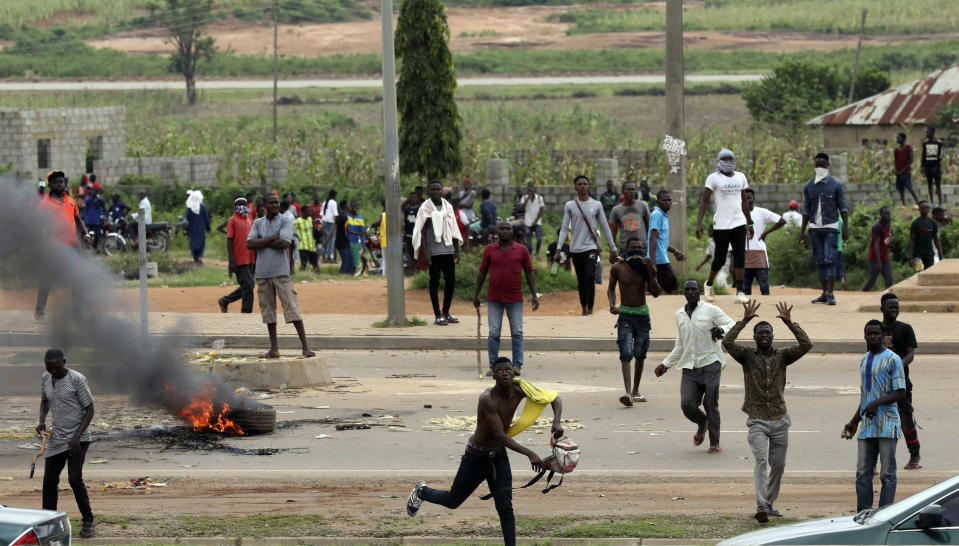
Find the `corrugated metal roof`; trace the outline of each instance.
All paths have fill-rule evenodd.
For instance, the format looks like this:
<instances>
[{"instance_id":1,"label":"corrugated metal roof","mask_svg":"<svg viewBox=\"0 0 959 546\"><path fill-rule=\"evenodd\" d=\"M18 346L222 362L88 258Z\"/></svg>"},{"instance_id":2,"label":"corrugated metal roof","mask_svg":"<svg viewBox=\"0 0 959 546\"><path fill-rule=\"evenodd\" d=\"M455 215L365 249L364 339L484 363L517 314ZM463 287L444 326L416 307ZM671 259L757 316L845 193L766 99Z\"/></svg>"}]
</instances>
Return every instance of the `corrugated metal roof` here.
<instances>
[{"instance_id":1,"label":"corrugated metal roof","mask_svg":"<svg viewBox=\"0 0 959 546\"><path fill-rule=\"evenodd\" d=\"M827 126L846 125L906 125L926 123L932 121L935 111L942 106L959 102L959 65L953 65L932 73L924 78L907 83L851 104L839 108L810 120L806 124Z\"/></svg>"}]
</instances>

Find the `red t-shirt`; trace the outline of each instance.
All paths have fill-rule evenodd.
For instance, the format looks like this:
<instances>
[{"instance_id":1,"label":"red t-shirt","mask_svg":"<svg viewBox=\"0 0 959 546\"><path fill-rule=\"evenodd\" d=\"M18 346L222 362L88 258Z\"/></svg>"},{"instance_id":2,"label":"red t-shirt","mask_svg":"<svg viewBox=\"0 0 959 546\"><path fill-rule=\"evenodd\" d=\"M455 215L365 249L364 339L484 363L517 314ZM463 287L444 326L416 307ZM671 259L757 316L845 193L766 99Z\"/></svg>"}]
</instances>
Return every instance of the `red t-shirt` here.
<instances>
[{"instance_id":1,"label":"red t-shirt","mask_svg":"<svg viewBox=\"0 0 959 546\"><path fill-rule=\"evenodd\" d=\"M507 303L522 302L522 271L533 271L529 250L525 246L514 241L508 249L504 249L498 242L485 246L480 268L484 272L489 271L489 285L487 301L497 301Z\"/></svg>"},{"instance_id":2,"label":"red t-shirt","mask_svg":"<svg viewBox=\"0 0 959 546\"><path fill-rule=\"evenodd\" d=\"M64 192L62 201L55 198L50 195L45 196L39 203L40 208L46 210L52 215L53 221L51 228L51 234L64 244L73 247L78 247L79 243L77 237L77 228L75 218L79 216L78 208L73 198L72 198Z\"/></svg>"},{"instance_id":3,"label":"red t-shirt","mask_svg":"<svg viewBox=\"0 0 959 546\"><path fill-rule=\"evenodd\" d=\"M868 260L874 262L884 262L889 260L889 248L891 240L891 234L890 229L883 225L882 222L877 222L872 226L871 236L872 234L868 255ZM880 253L879 260L875 256L874 246L877 239Z\"/></svg>"},{"instance_id":4,"label":"red t-shirt","mask_svg":"<svg viewBox=\"0 0 959 546\"><path fill-rule=\"evenodd\" d=\"M908 163L911 150L911 146L906 143L901 149L897 147L894 150L895 167L897 171L904 171Z\"/></svg>"},{"instance_id":5,"label":"red t-shirt","mask_svg":"<svg viewBox=\"0 0 959 546\"><path fill-rule=\"evenodd\" d=\"M236 266L255 264L255 253L246 246L247 238L252 226L254 216L248 213L246 217L235 214L231 216L227 223L227 238L232 239L232 246Z\"/></svg>"}]
</instances>

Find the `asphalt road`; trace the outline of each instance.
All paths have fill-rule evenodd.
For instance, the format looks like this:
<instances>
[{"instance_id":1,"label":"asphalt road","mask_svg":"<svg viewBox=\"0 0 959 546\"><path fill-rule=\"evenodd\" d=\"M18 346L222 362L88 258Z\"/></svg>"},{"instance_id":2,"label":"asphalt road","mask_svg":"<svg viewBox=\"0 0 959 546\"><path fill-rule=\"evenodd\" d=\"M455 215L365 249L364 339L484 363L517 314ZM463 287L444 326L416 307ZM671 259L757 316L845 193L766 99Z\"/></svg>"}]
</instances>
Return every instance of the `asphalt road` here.
<instances>
[{"instance_id":1,"label":"asphalt road","mask_svg":"<svg viewBox=\"0 0 959 546\"><path fill-rule=\"evenodd\" d=\"M430 430L426 422L432 418L475 415L477 397L492 381L477 379L474 352L334 351L325 355L336 385L325 389L286 392L264 401L277 407L278 419L295 425L265 436L223 440L234 447L289 449L274 456L234 456L222 452L182 451L112 433L92 445L88 459L108 459L108 464L86 466L89 475L142 475L146 463L152 475L228 474L233 476L336 475L413 476L424 472L453 475L470 432ZM583 459L577 472L597 475L625 474L749 476L753 466L745 435L745 416L740 410L743 392L742 372L732 360L723 375L720 399L723 454L712 457L690 443L695 426L684 418L679 407L679 371L655 379L651 370L665 354L651 353L641 388L650 401L625 409L617 400L623 386L618 361L611 353L528 353L523 375L532 382L560 391L565 406L564 417L575 419L585 427L570 434L584 449ZM833 475L849 479L855 469L856 442L839 439L841 426L850 419L858 400L858 355L810 355L790 367L786 396L792 420L787 475ZM952 356L918 355L912 370L925 474L956 475L959 471L952 438L956 371ZM33 426L38 401L31 396L0 398L0 426ZM16 447L25 440L0 440L0 455L6 468L28 468L34 451ZM349 420L361 419L380 424L368 430L335 431L333 424L311 421L325 418ZM548 453L548 436L527 430L516 439L544 455ZM127 406L125 397L101 397L104 405ZM527 469L525 458L511 453L515 469ZM899 443L899 467L908 459L904 444ZM912 474L900 470L900 484ZM110 418L100 410L95 421Z\"/></svg>"},{"instance_id":2,"label":"asphalt road","mask_svg":"<svg viewBox=\"0 0 959 546\"><path fill-rule=\"evenodd\" d=\"M500 77L458 78L458 85L466 87L557 85L616 84L656 84L665 82L665 74L640 74L638 75L611 76L523 77ZM79 91L83 90L106 91L157 90L165 89L180 90L185 86L183 80L152 81L124 80L108 81L80 81L58 80L56 81L0 82L0 91ZM280 80L277 85L282 89L317 88L382 88L382 79L310 79L306 80ZM273 80L231 80L197 79L196 86L199 90L222 89L273 89ZM737 83L761 80L763 74L690 74L686 76L687 83Z\"/></svg>"}]
</instances>

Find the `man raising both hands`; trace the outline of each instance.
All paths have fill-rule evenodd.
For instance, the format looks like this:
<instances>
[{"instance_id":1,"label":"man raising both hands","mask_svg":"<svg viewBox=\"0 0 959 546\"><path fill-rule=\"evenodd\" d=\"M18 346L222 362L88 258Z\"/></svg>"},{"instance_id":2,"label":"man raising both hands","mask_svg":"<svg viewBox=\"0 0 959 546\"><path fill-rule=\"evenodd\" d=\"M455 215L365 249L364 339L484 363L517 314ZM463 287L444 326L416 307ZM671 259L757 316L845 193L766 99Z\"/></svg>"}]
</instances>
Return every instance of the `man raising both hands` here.
<instances>
[{"instance_id":1,"label":"man raising both hands","mask_svg":"<svg viewBox=\"0 0 959 546\"><path fill-rule=\"evenodd\" d=\"M737 337L748 322L757 316L760 304L753 300L744 304L744 317L726 333L722 345L732 358L742 365L745 383L745 392L742 410L747 414L748 442L753 454L755 463L754 474L757 508L754 518L761 523L767 523L769 515L782 517L773 505L778 495L785 464L788 441L788 430L791 424L783 396L786 379L786 368L811 350L812 344L805 332L796 324L791 321L791 307L784 302L777 304L778 316L796 337L798 344L781 350L772 348L773 334L772 325L765 321L758 322L753 329L756 347L752 348L736 343Z\"/></svg>"}]
</instances>

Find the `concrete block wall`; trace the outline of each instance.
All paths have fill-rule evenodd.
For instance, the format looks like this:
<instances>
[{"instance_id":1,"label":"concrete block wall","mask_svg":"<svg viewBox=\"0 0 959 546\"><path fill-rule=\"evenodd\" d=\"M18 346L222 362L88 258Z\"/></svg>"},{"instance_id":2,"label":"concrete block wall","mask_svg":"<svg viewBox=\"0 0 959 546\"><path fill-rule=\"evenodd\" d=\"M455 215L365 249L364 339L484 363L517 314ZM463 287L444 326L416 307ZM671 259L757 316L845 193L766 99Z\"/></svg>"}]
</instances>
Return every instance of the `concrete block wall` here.
<instances>
[{"instance_id":1,"label":"concrete block wall","mask_svg":"<svg viewBox=\"0 0 959 546\"><path fill-rule=\"evenodd\" d=\"M122 158L125 154L125 107L105 107L100 108L19 109L11 108L0 108L0 162L10 162L13 166L13 172L19 179L32 181L43 178L51 169L63 170L70 178L76 180L86 171L86 157L91 138L100 138L98 147L102 158ZM50 139L49 167L40 167L38 163L38 143L40 139Z\"/></svg>"},{"instance_id":2,"label":"concrete block wall","mask_svg":"<svg viewBox=\"0 0 959 546\"><path fill-rule=\"evenodd\" d=\"M164 184L172 184L175 180L184 185L199 186L207 187L216 185L218 173L223 164L223 156L219 154L208 155L173 156L165 157L128 157L98 161L94 161L94 168L99 180L103 180L107 184L116 184L124 175L155 176Z\"/></svg>"}]
</instances>

